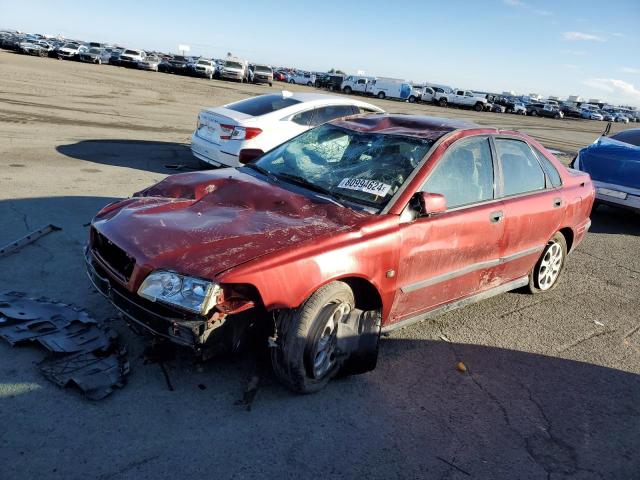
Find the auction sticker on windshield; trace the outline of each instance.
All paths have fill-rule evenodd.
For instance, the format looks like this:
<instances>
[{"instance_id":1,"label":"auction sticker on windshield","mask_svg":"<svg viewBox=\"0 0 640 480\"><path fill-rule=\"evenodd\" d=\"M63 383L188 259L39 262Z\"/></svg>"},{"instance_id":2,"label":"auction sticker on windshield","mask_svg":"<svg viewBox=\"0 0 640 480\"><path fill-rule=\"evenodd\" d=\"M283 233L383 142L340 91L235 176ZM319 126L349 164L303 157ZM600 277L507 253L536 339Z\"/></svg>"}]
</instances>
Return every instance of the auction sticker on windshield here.
<instances>
[{"instance_id":1,"label":"auction sticker on windshield","mask_svg":"<svg viewBox=\"0 0 640 480\"><path fill-rule=\"evenodd\" d=\"M384 196L388 193L392 186L390 185L373 180L361 179L344 178L337 187L341 188L365 192L375 195Z\"/></svg>"}]
</instances>

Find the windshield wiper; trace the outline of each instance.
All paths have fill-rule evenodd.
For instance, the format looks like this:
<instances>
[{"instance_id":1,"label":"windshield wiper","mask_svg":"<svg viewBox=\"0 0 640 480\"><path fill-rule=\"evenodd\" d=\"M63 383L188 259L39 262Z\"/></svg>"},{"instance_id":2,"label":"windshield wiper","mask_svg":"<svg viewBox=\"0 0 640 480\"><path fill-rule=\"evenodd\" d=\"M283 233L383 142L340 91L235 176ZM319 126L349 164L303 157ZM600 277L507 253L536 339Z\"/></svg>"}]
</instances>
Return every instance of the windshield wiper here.
<instances>
[{"instance_id":1,"label":"windshield wiper","mask_svg":"<svg viewBox=\"0 0 640 480\"><path fill-rule=\"evenodd\" d=\"M291 174L284 172L279 172L277 175L278 177L283 178L297 184L301 185L310 190L314 191L314 192L323 194L328 197L328 199L339 205L344 207L345 206L334 197L336 197L335 193L328 189L313 183L303 177Z\"/></svg>"},{"instance_id":2,"label":"windshield wiper","mask_svg":"<svg viewBox=\"0 0 640 480\"><path fill-rule=\"evenodd\" d=\"M269 178L275 182L279 182L279 178L274 174L268 170L253 163L250 163L242 165L248 168L250 168L261 173Z\"/></svg>"}]
</instances>

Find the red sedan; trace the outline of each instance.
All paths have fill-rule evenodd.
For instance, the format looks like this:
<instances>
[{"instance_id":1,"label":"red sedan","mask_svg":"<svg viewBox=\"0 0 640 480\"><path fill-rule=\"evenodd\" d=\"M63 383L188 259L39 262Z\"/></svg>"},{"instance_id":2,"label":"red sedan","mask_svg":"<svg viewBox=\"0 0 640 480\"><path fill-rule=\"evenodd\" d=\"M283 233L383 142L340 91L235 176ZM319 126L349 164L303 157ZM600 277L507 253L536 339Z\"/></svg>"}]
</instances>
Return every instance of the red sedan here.
<instances>
[{"instance_id":1,"label":"red sedan","mask_svg":"<svg viewBox=\"0 0 640 480\"><path fill-rule=\"evenodd\" d=\"M278 378L296 393L320 390L336 373L360 373L376 367L379 334L512 289L525 287L535 294L555 287L568 255L580 242L589 228L594 189L588 174L567 169L539 143L520 132L498 130L440 118L383 114L342 118L312 129L241 167L174 175L126 200L105 207L93 220L87 254L88 273L95 286L135 325L195 350L203 358L222 348L239 349L248 331L270 346L273 368Z\"/></svg>"}]
</instances>

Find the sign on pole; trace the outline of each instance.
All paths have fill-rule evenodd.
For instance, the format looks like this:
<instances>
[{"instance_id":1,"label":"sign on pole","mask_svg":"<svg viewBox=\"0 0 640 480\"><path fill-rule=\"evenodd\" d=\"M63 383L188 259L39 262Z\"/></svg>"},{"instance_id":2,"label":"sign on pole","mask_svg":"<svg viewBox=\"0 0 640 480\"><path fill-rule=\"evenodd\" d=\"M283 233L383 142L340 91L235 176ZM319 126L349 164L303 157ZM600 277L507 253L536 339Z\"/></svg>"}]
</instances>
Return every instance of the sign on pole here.
<instances>
[{"instance_id":1,"label":"sign on pole","mask_svg":"<svg viewBox=\"0 0 640 480\"><path fill-rule=\"evenodd\" d=\"M182 52L183 54L190 51L190 47L191 46L182 44L178 46L178 50Z\"/></svg>"}]
</instances>

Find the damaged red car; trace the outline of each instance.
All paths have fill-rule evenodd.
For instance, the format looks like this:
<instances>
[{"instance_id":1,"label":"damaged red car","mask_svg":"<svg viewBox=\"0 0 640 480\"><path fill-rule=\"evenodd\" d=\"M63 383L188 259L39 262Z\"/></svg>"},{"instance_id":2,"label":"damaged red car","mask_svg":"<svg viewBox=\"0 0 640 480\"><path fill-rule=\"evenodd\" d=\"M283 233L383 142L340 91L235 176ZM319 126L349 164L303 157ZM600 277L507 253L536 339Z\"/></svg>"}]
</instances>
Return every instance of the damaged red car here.
<instances>
[{"instance_id":1,"label":"damaged red car","mask_svg":"<svg viewBox=\"0 0 640 480\"><path fill-rule=\"evenodd\" d=\"M524 287L537 294L555 287L568 255L577 246L589 228L594 189L588 174L567 169L536 141L521 133L481 127L470 123L421 116L376 114L338 119L301 134L242 167L173 175L129 198L105 207L92 221L86 255L88 274L96 288L110 299L131 324L191 348L204 359L221 350L238 350L249 332L258 333L269 347L274 373L288 387L297 392L316 392L338 373L360 373L376 368L379 334L512 289Z\"/></svg>"}]
</instances>

